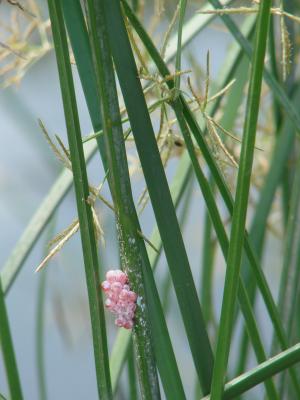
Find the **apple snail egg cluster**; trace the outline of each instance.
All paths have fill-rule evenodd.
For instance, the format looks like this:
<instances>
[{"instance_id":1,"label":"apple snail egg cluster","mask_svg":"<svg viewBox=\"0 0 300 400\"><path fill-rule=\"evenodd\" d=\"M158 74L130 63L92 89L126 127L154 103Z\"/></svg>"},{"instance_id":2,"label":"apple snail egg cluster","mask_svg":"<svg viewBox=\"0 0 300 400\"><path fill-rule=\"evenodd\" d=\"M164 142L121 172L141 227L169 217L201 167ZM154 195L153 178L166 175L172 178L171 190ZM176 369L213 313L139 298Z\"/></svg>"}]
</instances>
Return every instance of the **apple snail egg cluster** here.
<instances>
[{"instance_id":1,"label":"apple snail egg cluster","mask_svg":"<svg viewBox=\"0 0 300 400\"><path fill-rule=\"evenodd\" d=\"M132 329L134 322L134 314L136 309L136 305L137 295L134 291L131 291L128 282L128 277L123 271L119 270L109 270L106 275L106 280L102 282L101 287L107 297L105 305L111 312L117 316L115 323L117 326L126 328L127 329Z\"/></svg>"}]
</instances>

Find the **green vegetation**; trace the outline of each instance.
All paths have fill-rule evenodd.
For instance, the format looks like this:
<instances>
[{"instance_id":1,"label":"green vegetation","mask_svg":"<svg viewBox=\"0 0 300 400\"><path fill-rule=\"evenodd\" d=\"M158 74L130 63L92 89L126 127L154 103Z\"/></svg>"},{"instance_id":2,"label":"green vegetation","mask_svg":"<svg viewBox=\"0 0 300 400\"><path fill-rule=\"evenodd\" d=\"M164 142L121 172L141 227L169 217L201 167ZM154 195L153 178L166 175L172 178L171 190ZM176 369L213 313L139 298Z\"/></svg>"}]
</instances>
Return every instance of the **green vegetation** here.
<instances>
[{"instance_id":1,"label":"green vegetation","mask_svg":"<svg viewBox=\"0 0 300 400\"><path fill-rule=\"evenodd\" d=\"M75 220L52 240L36 270L41 274L37 295L35 343L39 397L44 400L49 399L47 379L46 294L50 280L43 270L56 254L64 252L64 245L80 232L82 254L94 359L95 383L99 399L123 398L128 399L231 399L299 399L300 324L300 212L299 111L300 81L299 70L300 6L291 0L242 2L210 0L201 3L184 1L96 0L47 1L49 17L43 17L37 2L28 0L23 3L8 1L8 11L24 18L27 31L38 32L39 44L33 44L30 34L8 36L1 49L3 61L9 55L17 60L1 70L4 87L18 82L32 65L52 50L56 60L67 136L66 144L40 121L38 130L64 168L41 203L0 271L0 341L8 393L0 388L0 399L21 400L24 384L8 310L7 296L42 232L48 230L47 242L56 228L58 211L70 189L74 187ZM102 255L104 238L118 252L119 266L127 275L130 289L138 295L132 329L116 328L105 310L101 287L106 271L113 269L111 259ZM209 36L222 33L212 31L217 25L230 43L223 60L214 48L204 52ZM115 235L107 233L98 217L97 206L108 209L112 215ZM93 131L89 134L81 128L81 104L83 97ZM88 165L94 154L99 156L92 165L101 185L93 186ZM270 243L276 246L277 265L270 269ZM110 197L102 195L105 184ZM144 188L134 180L138 174ZM188 356L184 361L180 358L183 350Z\"/></svg>"}]
</instances>

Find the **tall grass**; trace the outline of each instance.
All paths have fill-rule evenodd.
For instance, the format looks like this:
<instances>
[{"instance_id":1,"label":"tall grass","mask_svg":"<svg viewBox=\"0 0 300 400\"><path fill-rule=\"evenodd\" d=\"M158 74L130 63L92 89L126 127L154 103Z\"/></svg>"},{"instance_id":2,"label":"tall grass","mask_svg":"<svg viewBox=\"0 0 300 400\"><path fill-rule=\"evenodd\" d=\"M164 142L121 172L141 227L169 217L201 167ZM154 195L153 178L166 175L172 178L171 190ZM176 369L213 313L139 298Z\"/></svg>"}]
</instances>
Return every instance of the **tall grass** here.
<instances>
[{"instance_id":1,"label":"tall grass","mask_svg":"<svg viewBox=\"0 0 300 400\"><path fill-rule=\"evenodd\" d=\"M53 151L67 169L62 172L35 213L2 269L0 276L0 340L10 399L22 399L20 377L23 371L17 363L5 297L13 286L20 271L41 233L50 222L73 183L78 220L58 236L49 257L59 252L79 227L84 265L97 391L99 399L123 398L134 399L189 399L193 397L189 376L195 374L196 398L219 400L239 398L298 399L300 395L299 370L296 365L300 360L299 319L299 192L300 168L297 135L300 127L299 100L299 72L296 67L300 26L299 7L289 0L277 3L266 0L248 7L228 0L225 8L216 0L209 0L199 9L187 1L169 2L154 1L154 6L139 1L105 0L70 1L48 0L51 35L57 65L68 143L66 147L59 138L57 147L44 127L44 133ZM100 201L113 212L120 266L127 274L131 288L138 296L133 329L129 331L120 328L116 336L105 312L99 278L105 274L99 262L103 248L97 241L103 234L95 209L95 201ZM203 35L218 16L232 37L232 44L216 79L210 67L215 55L210 51L206 56L202 68L187 46L193 38L201 50ZM36 320L38 380L41 398L49 398L44 350L46 346L44 304L48 279L43 275L40 282ZM276 234L285 239L280 252L280 275L275 286L266 266L270 251L268 241ZM90 136L83 137L80 125L79 98L73 82L76 68L93 129ZM100 155L101 165L96 166L100 181L107 181L111 199L107 199L90 182L86 165L96 152ZM138 200L129 160L133 156L132 147L136 153L135 162L145 188ZM33 18L29 3L13 5L29 19ZM144 210L151 215L152 235L148 238L143 217ZM183 362L176 335L189 357ZM199 259L194 260L191 248L194 239ZM280 224L274 224L274 208L280 217ZM197 232L193 240L186 240L186 233ZM111 269L110 260L104 260L105 270ZM154 39L164 29L160 44ZM256 294L263 307L256 308ZM268 328L261 322L268 319ZM275 45L281 40L281 50Z\"/></svg>"}]
</instances>

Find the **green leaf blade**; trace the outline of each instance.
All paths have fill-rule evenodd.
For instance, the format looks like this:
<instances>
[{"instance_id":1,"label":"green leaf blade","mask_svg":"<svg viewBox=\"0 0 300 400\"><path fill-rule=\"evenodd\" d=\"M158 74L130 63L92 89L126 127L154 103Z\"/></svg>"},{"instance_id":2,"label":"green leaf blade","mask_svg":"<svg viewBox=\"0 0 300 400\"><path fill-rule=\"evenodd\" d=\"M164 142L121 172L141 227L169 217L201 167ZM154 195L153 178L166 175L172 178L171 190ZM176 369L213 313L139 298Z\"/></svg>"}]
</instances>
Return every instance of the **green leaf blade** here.
<instances>
[{"instance_id":1,"label":"green leaf blade","mask_svg":"<svg viewBox=\"0 0 300 400\"><path fill-rule=\"evenodd\" d=\"M249 88L243 139L240 160L235 201L227 261L227 265L218 337L216 353L216 359L212 382L211 397L212 400L220 400L222 396L224 382L227 366L233 323L233 317L235 304L238 288L238 279L241 262L249 192L254 150L257 123L261 88L267 37L270 15L271 1L267 0L261 3L258 17L254 56L253 61Z\"/></svg>"},{"instance_id":2,"label":"green leaf blade","mask_svg":"<svg viewBox=\"0 0 300 400\"><path fill-rule=\"evenodd\" d=\"M156 142L152 126L145 101L140 83L138 79L138 73L121 14L120 6L117 1L105 1L107 18L110 22L109 26L110 42L116 69L131 125L153 208L162 239L171 274L193 356L194 361L204 392L208 393L210 384L213 359L211 348L205 326L197 294L175 212ZM201 362L204 357L206 365Z\"/></svg>"},{"instance_id":3,"label":"green leaf blade","mask_svg":"<svg viewBox=\"0 0 300 400\"><path fill-rule=\"evenodd\" d=\"M79 122L73 81L69 57L68 47L61 6L60 2L55 0L49 0L48 4L58 68L65 115L72 167L73 171L74 183L80 229L85 268L91 320L95 363L99 397L109 400L112 398L111 385L110 379L105 321L102 297L99 288L99 284L97 247L95 238L92 213L91 208L87 201L89 194L89 189Z\"/></svg>"},{"instance_id":4,"label":"green leaf blade","mask_svg":"<svg viewBox=\"0 0 300 400\"><path fill-rule=\"evenodd\" d=\"M9 389L12 400L22 400L23 398L21 386L16 358L13 343L9 322L7 310L4 296L4 292L2 288L2 283L0 277L0 343L3 356L4 365L7 378L8 384Z\"/></svg>"}]
</instances>

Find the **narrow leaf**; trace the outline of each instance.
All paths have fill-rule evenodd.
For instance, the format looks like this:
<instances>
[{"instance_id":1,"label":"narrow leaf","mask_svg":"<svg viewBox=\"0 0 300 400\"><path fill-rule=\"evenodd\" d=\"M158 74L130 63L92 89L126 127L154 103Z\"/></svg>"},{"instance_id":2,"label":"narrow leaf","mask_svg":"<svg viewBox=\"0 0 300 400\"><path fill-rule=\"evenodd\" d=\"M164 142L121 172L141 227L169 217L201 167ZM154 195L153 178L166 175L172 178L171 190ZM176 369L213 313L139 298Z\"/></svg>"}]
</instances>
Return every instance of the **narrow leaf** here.
<instances>
[{"instance_id":1,"label":"narrow leaf","mask_svg":"<svg viewBox=\"0 0 300 400\"><path fill-rule=\"evenodd\" d=\"M258 17L255 44L254 56L252 65L246 110L246 115L237 183L235 202L232 220L232 225L229 245L224 289L216 354L216 362L213 375L211 394L212 400L217 400L221 399L223 390L224 379L227 367L233 323L233 317L236 298L238 287L238 280L242 255L250 182L256 132L256 127L258 116L262 78L266 45L270 15L271 1L266 0L260 4Z\"/></svg>"},{"instance_id":2,"label":"narrow leaf","mask_svg":"<svg viewBox=\"0 0 300 400\"><path fill-rule=\"evenodd\" d=\"M300 362L300 342L292 347L282 352L247 372L234 379L226 384L223 395L222 400L226 400L233 399L251 389L257 385L263 382L274 375L281 372L290 367L296 363ZM211 400L211 396L207 396L201 400Z\"/></svg>"},{"instance_id":3,"label":"narrow leaf","mask_svg":"<svg viewBox=\"0 0 300 400\"><path fill-rule=\"evenodd\" d=\"M180 99L182 103L183 111L184 116L199 146L221 194L229 212L232 216L233 210L233 199L230 191L227 186L217 165L207 145L202 132L195 118L189 108L184 98L180 94ZM288 341L275 303L265 277L253 250L250 245L247 232L245 232L245 249L249 262L265 303L282 349L288 348ZM170 76L170 72L144 29L138 20L132 12L126 2L123 2L125 12L144 44L156 65L162 77ZM235 48L233 50L234 56L231 54L230 60L222 70L223 71L220 87L223 87L229 81L241 55ZM300 396L300 388L294 371L290 370L294 386ZM246 31L249 35L252 30L252 24L253 20L252 18L247 21ZM174 86L174 81L170 79L166 82L171 90ZM212 109L212 114L217 110L218 100Z\"/></svg>"},{"instance_id":4,"label":"narrow leaf","mask_svg":"<svg viewBox=\"0 0 300 400\"><path fill-rule=\"evenodd\" d=\"M48 4L59 75L64 109L73 174L75 191L80 229L83 254L85 268L91 320L95 363L99 398L108 400L112 398L108 358L106 331L104 313L102 298L99 288L99 272L97 249L94 231L92 210L87 200L89 195L89 189L78 115L73 81L69 56L68 46L60 1L54 0L49 0Z\"/></svg>"},{"instance_id":5,"label":"narrow leaf","mask_svg":"<svg viewBox=\"0 0 300 400\"><path fill-rule=\"evenodd\" d=\"M23 398L17 364L14 349L10 328L9 323L7 310L4 297L4 292L2 288L1 278L0 281L0 345L1 347L6 375L9 389L12 400L22 400Z\"/></svg>"},{"instance_id":6,"label":"narrow leaf","mask_svg":"<svg viewBox=\"0 0 300 400\"><path fill-rule=\"evenodd\" d=\"M175 211L172 202L169 189L146 104L141 85L138 79L138 72L128 38L119 2L105 0L105 9L107 21L109 21L109 36L115 65L138 152L157 223L159 229L177 297L194 361L204 393L208 392L210 383L213 358L211 348L206 330L200 305ZM206 361L205 366L201 361L204 357Z\"/></svg>"}]
</instances>

